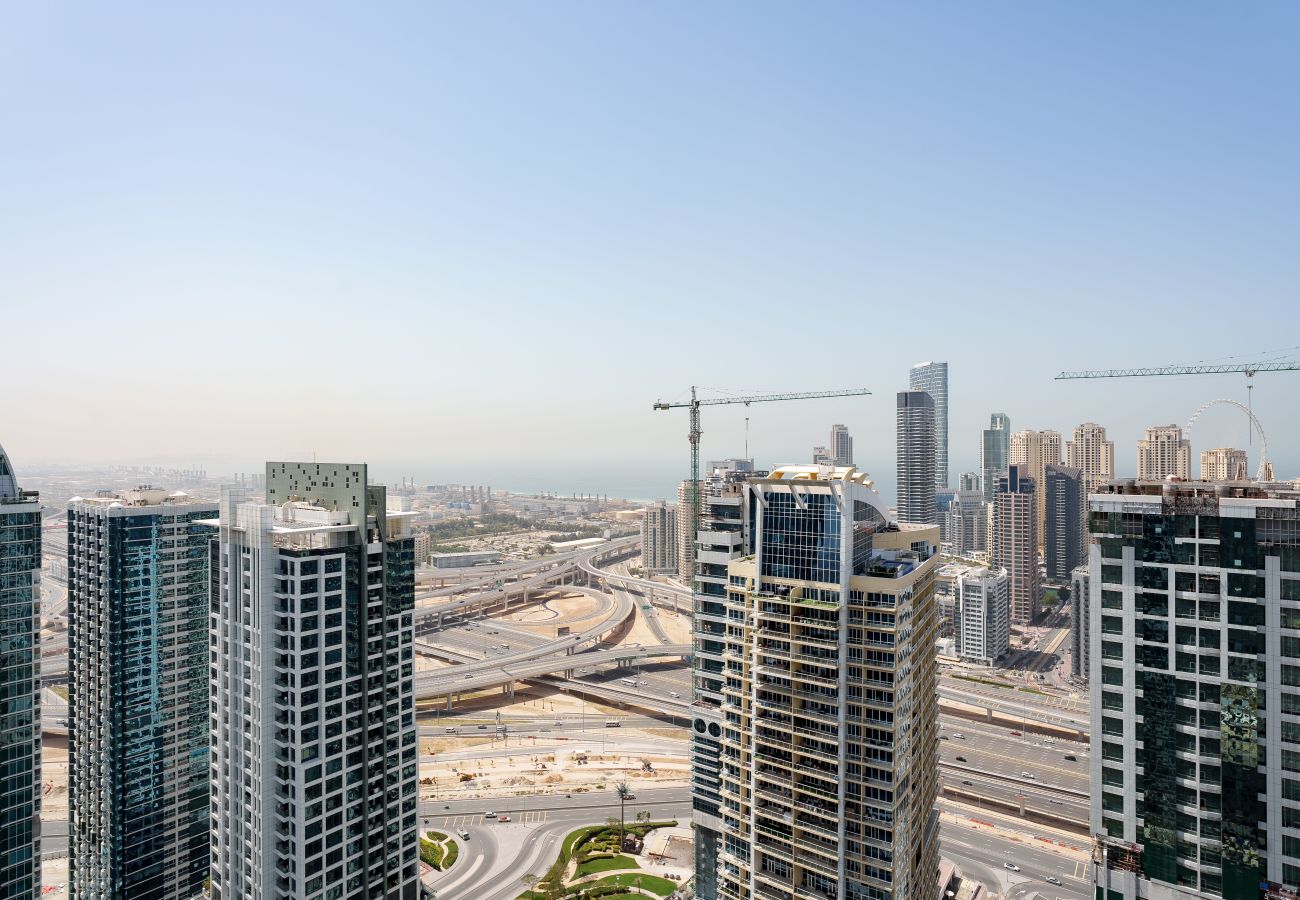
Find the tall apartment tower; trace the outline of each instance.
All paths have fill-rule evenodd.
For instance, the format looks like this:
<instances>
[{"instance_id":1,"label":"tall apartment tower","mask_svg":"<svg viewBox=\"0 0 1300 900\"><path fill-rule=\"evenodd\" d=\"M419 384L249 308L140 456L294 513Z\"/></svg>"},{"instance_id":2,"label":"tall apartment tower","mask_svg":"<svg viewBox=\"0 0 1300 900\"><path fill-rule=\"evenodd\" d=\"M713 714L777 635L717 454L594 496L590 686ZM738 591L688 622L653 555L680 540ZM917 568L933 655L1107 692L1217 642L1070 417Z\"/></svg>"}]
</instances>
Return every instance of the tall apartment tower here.
<instances>
[{"instance_id":1,"label":"tall apartment tower","mask_svg":"<svg viewBox=\"0 0 1300 900\"><path fill-rule=\"evenodd\" d=\"M1114 452L1114 442L1107 440L1106 429L1097 423L1087 422L1074 428L1071 440L1066 442L1066 465L1081 470L1083 476L1085 493L1092 493L1102 484L1114 479L1115 475Z\"/></svg>"},{"instance_id":2,"label":"tall apartment tower","mask_svg":"<svg viewBox=\"0 0 1300 900\"><path fill-rule=\"evenodd\" d=\"M1067 584L1072 571L1084 561L1086 517L1084 513L1086 506L1083 473L1078 468L1049 464L1046 468L1045 486L1046 502L1046 532L1044 538L1046 573L1048 579L1058 584Z\"/></svg>"},{"instance_id":3,"label":"tall apartment tower","mask_svg":"<svg viewBox=\"0 0 1300 900\"><path fill-rule=\"evenodd\" d=\"M830 464L836 466L853 466L853 439L846 426L839 424L832 425L828 449L831 458Z\"/></svg>"},{"instance_id":4,"label":"tall apartment tower","mask_svg":"<svg viewBox=\"0 0 1300 900\"><path fill-rule=\"evenodd\" d=\"M954 587L957 649L961 659L983 665L991 665L1009 650L1009 607L1008 603L1009 579L1006 571L979 568L965 570L957 575Z\"/></svg>"},{"instance_id":5,"label":"tall apartment tower","mask_svg":"<svg viewBox=\"0 0 1300 900\"><path fill-rule=\"evenodd\" d=\"M935 415L935 447L935 488L942 489L949 487L948 472L948 364L944 362L925 362L913 366L909 372L909 390L929 393L933 399Z\"/></svg>"},{"instance_id":6,"label":"tall apartment tower","mask_svg":"<svg viewBox=\"0 0 1300 900\"><path fill-rule=\"evenodd\" d=\"M697 897L721 900L793 900L799 898L930 900L935 894L938 868L936 675L933 649L938 623L933 594L938 527L895 525L865 474L855 469L787 465L746 486L744 520L750 522L748 555L731 560L719 620L727 623L717 636L726 662L718 712L697 705L692 738L716 743L717 781L695 778L693 786L697 837L717 835L697 858Z\"/></svg>"},{"instance_id":7,"label":"tall apartment tower","mask_svg":"<svg viewBox=\"0 0 1300 900\"><path fill-rule=\"evenodd\" d=\"M990 428L983 430L980 452L983 491L986 502L991 502L997 486L998 480L1005 472L1009 464L1010 428L1010 419L1005 413L993 413L990 417Z\"/></svg>"},{"instance_id":8,"label":"tall apartment tower","mask_svg":"<svg viewBox=\"0 0 1300 900\"><path fill-rule=\"evenodd\" d=\"M934 401L929 393L922 391L906 391L897 393L896 428L898 515L899 521L911 524L933 524L937 522L937 514L934 469L935 465L935 428Z\"/></svg>"},{"instance_id":9,"label":"tall apartment tower","mask_svg":"<svg viewBox=\"0 0 1300 900\"><path fill-rule=\"evenodd\" d=\"M208 556L218 504L148 487L70 500L67 513L69 697L69 895L86 900L189 900L200 893L209 875L208 639L209 589Z\"/></svg>"},{"instance_id":10,"label":"tall apartment tower","mask_svg":"<svg viewBox=\"0 0 1300 900\"><path fill-rule=\"evenodd\" d=\"M991 514L991 562L993 567L1005 569L1009 578L1008 592L1011 624L1027 624L1038 614L1043 594L1038 561L1038 545L1037 490L1033 479L1023 474L1021 466L1011 465L998 481Z\"/></svg>"},{"instance_id":11,"label":"tall apartment tower","mask_svg":"<svg viewBox=\"0 0 1300 900\"><path fill-rule=\"evenodd\" d=\"M676 573L678 569L678 509L668 505L665 500L660 500L646 506L642 523L642 542L641 553L643 569L649 574Z\"/></svg>"},{"instance_id":12,"label":"tall apartment tower","mask_svg":"<svg viewBox=\"0 0 1300 900\"><path fill-rule=\"evenodd\" d=\"M1046 477L1046 468L1049 464L1060 465L1062 461L1062 445L1060 433L1052 430L1022 430L1011 435L1009 455L1009 464L1020 466L1023 475L1032 478L1036 489L1038 532L1041 551L1046 535L1046 493L1044 489Z\"/></svg>"},{"instance_id":13,"label":"tall apartment tower","mask_svg":"<svg viewBox=\"0 0 1300 900\"><path fill-rule=\"evenodd\" d=\"M1217 448L1202 451L1200 456L1201 480L1208 481L1221 481L1244 480L1249 478L1246 452L1240 449L1228 448Z\"/></svg>"},{"instance_id":14,"label":"tall apartment tower","mask_svg":"<svg viewBox=\"0 0 1300 900\"><path fill-rule=\"evenodd\" d=\"M678 500L676 508L677 522L675 531L677 544L677 548L675 557L678 577L688 586L692 584L695 566L694 557L695 551L694 538L692 534L692 482L688 479L680 482L678 488ZM704 491L704 478L700 485L702 510Z\"/></svg>"},{"instance_id":15,"label":"tall apartment tower","mask_svg":"<svg viewBox=\"0 0 1300 900\"><path fill-rule=\"evenodd\" d=\"M1090 499L1091 661L1091 833L1098 835L1094 871L1099 896L1169 900L1291 897L1300 885L1300 741L1295 720L1300 701L1300 492L1281 485L1126 481L1108 485Z\"/></svg>"},{"instance_id":16,"label":"tall apartment tower","mask_svg":"<svg viewBox=\"0 0 1300 900\"><path fill-rule=\"evenodd\" d=\"M980 490L959 490L946 513L946 541L956 555L965 556L987 552L988 514L988 506L984 501Z\"/></svg>"},{"instance_id":17,"label":"tall apartment tower","mask_svg":"<svg viewBox=\"0 0 1300 900\"><path fill-rule=\"evenodd\" d=\"M1184 438L1182 428L1173 424L1164 426L1154 426L1146 429L1145 438L1137 442L1137 480L1161 480L1172 476L1184 480L1191 480L1191 454L1190 441Z\"/></svg>"},{"instance_id":18,"label":"tall apartment tower","mask_svg":"<svg viewBox=\"0 0 1300 900\"><path fill-rule=\"evenodd\" d=\"M386 512L385 487L369 484L365 464L268 462L266 504L251 502L243 488L222 489L219 538L211 543L211 723L212 897L216 900L414 900L418 890L417 805L417 739L412 688L412 612L414 604L414 551L406 514Z\"/></svg>"},{"instance_id":19,"label":"tall apartment tower","mask_svg":"<svg viewBox=\"0 0 1300 900\"><path fill-rule=\"evenodd\" d=\"M1089 565L1085 562L1071 572L1072 631L1071 636L1071 672L1074 677L1086 680L1090 678L1090 644L1089 635L1090 613L1090 582Z\"/></svg>"},{"instance_id":20,"label":"tall apartment tower","mask_svg":"<svg viewBox=\"0 0 1300 900\"><path fill-rule=\"evenodd\" d=\"M0 675L0 760L0 835L0 898L7 900L35 900L41 892L41 814L42 785L40 769L41 722L40 705L41 686L39 646L41 544L41 520L39 494L19 489L7 453L0 447Z\"/></svg>"}]
</instances>

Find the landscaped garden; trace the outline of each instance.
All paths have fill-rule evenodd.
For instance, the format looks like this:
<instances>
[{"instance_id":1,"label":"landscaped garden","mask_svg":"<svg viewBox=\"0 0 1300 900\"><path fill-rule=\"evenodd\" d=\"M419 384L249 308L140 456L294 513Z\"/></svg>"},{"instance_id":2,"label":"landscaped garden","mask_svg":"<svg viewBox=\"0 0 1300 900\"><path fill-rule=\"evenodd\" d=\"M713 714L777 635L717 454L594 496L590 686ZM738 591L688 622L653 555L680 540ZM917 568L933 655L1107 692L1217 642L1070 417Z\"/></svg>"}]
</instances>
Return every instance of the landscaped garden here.
<instances>
[{"instance_id":1,"label":"landscaped garden","mask_svg":"<svg viewBox=\"0 0 1300 900\"><path fill-rule=\"evenodd\" d=\"M643 844L646 835L654 829L676 826L674 821L619 825L589 826L572 831L564 840L559 856L544 876L525 876L529 889L520 895L519 900L643 900L648 897L667 897L680 886L674 881L639 871L640 865L634 857L626 854L619 845L620 833L635 837L637 846Z\"/></svg>"}]
</instances>

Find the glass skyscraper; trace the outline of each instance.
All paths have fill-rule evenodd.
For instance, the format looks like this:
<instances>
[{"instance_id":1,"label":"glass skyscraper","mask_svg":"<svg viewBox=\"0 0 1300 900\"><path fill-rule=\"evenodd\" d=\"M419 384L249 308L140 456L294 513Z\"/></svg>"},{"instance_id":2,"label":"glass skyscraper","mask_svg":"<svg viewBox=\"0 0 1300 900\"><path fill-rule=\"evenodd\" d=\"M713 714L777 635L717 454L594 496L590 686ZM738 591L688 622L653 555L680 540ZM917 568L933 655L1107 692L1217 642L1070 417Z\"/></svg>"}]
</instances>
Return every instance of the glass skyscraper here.
<instances>
[{"instance_id":1,"label":"glass skyscraper","mask_svg":"<svg viewBox=\"0 0 1300 900\"><path fill-rule=\"evenodd\" d=\"M1010 440L1011 431L1009 417L1003 413L993 413L990 417L990 427L982 432L981 451L981 462L983 493L986 502L991 501L996 491L999 478L1004 475L1009 464Z\"/></svg>"},{"instance_id":2,"label":"glass skyscraper","mask_svg":"<svg viewBox=\"0 0 1300 900\"><path fill-rule=\"evenodd\" d=\"M209 865L207 668L208 664L208 545L215 530L216 503L147 487L70 501L67 514L69 615L69 895L84 900L189 900L203 889Z\"/></svg>"},{"instance_id":3,"label":"glass skyscraper","mask_svg":"<svg viewBox=\"0 0 1300 900\"><path fill-rule=\"evenodd\" d=\"M934 406L935 428L935 445L934 484L937 489L949 488L948 459L948 364L944 362L925 362L913 366L909 372L909 391L925 391L931 396Z\"/></svg>"},{"instance_id":4,"label":"glass skyscraper","mask_svg":"<svg viewBox=\"0 0 1300 900\"><path fill-rule=\"evenodd\" d=\"M40 679L38 646L41 551L40 503L37 493L19 490L8 457L0 447L0 900L32 900L39 895L41 862L40 841L41 782L40 775Z\"/></svg>"}]
</instances>

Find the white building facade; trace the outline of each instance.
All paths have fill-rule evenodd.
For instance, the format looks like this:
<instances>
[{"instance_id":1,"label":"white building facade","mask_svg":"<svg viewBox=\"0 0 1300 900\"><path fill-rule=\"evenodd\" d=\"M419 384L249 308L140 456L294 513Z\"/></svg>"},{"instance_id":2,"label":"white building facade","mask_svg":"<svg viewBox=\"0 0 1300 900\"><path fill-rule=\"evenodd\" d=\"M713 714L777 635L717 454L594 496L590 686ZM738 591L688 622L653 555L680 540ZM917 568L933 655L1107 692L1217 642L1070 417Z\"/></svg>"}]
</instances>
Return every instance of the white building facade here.
<instances>
[{"instance_id":1,"label":"white building facade","mask_svg":"<svg viewBox=\"0 0 1300 900\"><path fill-rule=\"evenodd\" d=\"M960 659L984 665L992 665L1007 652L1009 645L1009 580L1005 570L991 570L987 568L971 568L957 574L954 592L957 648Z\"/></svg>"},{"instance_id":2,"label":"white building facade","mask_svg":"<svg viewBox=\"0 0 1300 900\"><path fill-rule=\"evenodd\" d=\"M1162 426L1154 426L1146 429L1145 437L1137 442L1137 480L1161 480L1170 477L1186 480L1191 479L1191 452L1190 441L1184 437L1182 428L1174 424Z\"/></svg>"}]
</instances>

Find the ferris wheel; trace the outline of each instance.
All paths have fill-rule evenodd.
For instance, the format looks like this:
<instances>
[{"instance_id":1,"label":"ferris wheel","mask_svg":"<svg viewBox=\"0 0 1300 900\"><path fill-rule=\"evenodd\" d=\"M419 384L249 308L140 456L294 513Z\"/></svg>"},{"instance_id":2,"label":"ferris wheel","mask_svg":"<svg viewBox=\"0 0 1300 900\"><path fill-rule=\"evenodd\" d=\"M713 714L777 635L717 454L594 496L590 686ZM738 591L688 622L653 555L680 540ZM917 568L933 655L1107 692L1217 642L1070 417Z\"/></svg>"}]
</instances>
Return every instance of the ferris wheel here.
<instances>
[{"instance_id":1,"label":"ferris wheel","mask_svg":"<svg viewBox=\"0 0 1300 900\"><path fill-rule=\"evenodd\" d=\"M1267 441L1264 430L1258 419L1248 405L1229 398L1217 398L1203 404L1192 414L1185 427L1189 441L1192 428L1200 416L1214 406L1223 405L1233 406L1246 414L1261 438L1259 462L1255 479L1259 481L1264 481L1269 467Z\"/></svg>"}]
</instances>

